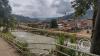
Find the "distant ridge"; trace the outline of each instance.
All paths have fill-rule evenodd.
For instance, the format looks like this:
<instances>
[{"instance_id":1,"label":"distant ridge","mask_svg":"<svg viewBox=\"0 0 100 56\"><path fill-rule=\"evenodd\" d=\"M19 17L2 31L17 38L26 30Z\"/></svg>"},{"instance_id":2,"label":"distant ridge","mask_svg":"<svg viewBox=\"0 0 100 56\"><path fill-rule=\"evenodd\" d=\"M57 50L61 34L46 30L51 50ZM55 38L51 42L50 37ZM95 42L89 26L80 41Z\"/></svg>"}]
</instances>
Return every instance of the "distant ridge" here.
<instances>
[{"instance_id":1,"label":"distant ridge","mask_svg":"<svg viewBox=\"0 0 100 56\"><path fill-rule=\"evenodd\" d=\"M93 10L88 10L86 13L86 15L80 17L83 19L92 19L93 15Z\"/></svg>"},{"instance_id":2,"label":"distant ridge","mask_svg":"<svg viewBox=\"0 0 100 56\"><path fill-rule=\"evenodd\" d=\"M13 15L16 19L18 22L23 22L25 23L36 22L40 20L37 18L32 18L19 15Z\"/></svg>"},{"instance_id":3,"label":"distant ridge","mask_svg":"<svg viewBox=\"0 0 100 56\"><path fill-rule=\"evenodd\" d=\"M47 21L48 22L52 19L64 19L65 20L72 19L74 15L74 13L71 13L71 14L60 17L56 17L44 18L32 18L19 15L14 15L16 18L18 22L30 23L31 22L36 22L41 21L39 20L43 21ZM78 19L92 19L93 14L93 10L88 10L86 13L86 15L78 17L80 18ZM45 20L40 20L42 19L46 19Z\"/></svg>"},{"instance_id":4,"label":"distant ridge","mask_svg":"<svg viewBox=\"0 0 100 56\"><path fill-rule=\"evenodd\" d=\"M84 16L80 16L79 19L92 19L93 14L93 10L88 10ZM71 13L71 14L61 17L65 19L69 19L73 18L74 14L75 13Z\"/></svg>"}]
</instances>

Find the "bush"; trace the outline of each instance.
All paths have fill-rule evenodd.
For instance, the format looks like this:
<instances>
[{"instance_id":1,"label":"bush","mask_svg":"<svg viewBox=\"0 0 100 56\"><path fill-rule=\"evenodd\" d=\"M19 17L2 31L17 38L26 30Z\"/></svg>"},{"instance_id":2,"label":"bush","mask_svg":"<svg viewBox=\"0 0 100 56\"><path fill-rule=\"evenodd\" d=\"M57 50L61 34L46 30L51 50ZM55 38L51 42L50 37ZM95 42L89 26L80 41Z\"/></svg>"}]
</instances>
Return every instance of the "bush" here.
<instances>
[{"instance_id":1,"label":"bush","mask_svg":"<svg viewBox=\"0 0 100 56\"><path fill-rule=\"evenodd\" d=\"M19 41L16 41L16 45L20 50L17 51L20 53L24 56L32 56L32 54L31 54L29 49L26 47L28 47L28 43Z\"/></svg>"},{"instance_id":2,"label":"bush","mask_svg":"<svg viewBox=\"0 0 100 56\"><path fill-rule=\"evenodd\" d=\"M66 54L70 55L71 56L76 56L76 51L66 48L67 49L64 49Z\"/></svg>"},{"instance_id":3,"label":"bush","mask_svg":"<svg viewBox=\"0 0 100 56\"><path fill-rule=\"evenodd\" d=\"M71 35L69 36L71 44L72 43L76 43L77 38L76 40L76 34Z\"/></svg>"},{"instance_id":4,"label":"bush","mask_svg":"<svg viewBox=\"0 0 100 56\"><path fill-rule=\"evenodd\" d=\"M0 34L2 37L3 38L8 41L13 42L13 40L17 37L15 37L9 32L5 32L7 33L0 33Z\"/></svg>"},{"instance_id":5,"label":"bush","mask_svg":"<svg viewBox=\"0 0 100 56\"><path fill-rule=\"evenodd\" d=\"M60 51L67 54L71 56L75 56L75 51L71 49L66 48L59 46L56 45L56 50ZM65 38L63 34L60 34L57 40L57 44L62 45L64 46L65 44L64 45ZM76 41L75 35L71 35L73 36L67 36L71 38L70 41L73 43L77 42ZM57 56L67 56L62 54L57 52Z\"/></svg>"},{"instance_id":6,"label":"bush","mask_svg":"<svg viewBox=\"0 0 100 56\"><path fill-rule=\"evenodd\" d=\"M57 39L57 44L62 45L64 45L64 36L62 34L58 36L60 37ZM60 51L65 53L65 51L63 47L57 46L56 45L56 50ZM62 54L58 52L57 52L57 56L66 56Z\"/></svg>"}]
</instances>

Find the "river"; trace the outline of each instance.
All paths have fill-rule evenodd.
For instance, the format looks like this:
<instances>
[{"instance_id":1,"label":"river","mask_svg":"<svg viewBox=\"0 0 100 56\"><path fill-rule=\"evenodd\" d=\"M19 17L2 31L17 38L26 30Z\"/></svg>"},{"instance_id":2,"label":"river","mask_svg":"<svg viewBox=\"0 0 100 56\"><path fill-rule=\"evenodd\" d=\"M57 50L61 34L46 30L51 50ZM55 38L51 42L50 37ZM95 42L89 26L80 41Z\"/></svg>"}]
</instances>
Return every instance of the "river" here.
<instances>
[{"instance_id":1,"label":"river","mask_svg":"<svg viewBox=\"0 0 100 56\"><path fill-rule=\"evenodd\" d=\"M55 49L55 46L53 45L39 44L31 44L34 43L42 43L55 44L56 42L57 41L53 38L45 36L33 34L33 33L22 31L16 31L11 33L18 38L15 38L21 41L25 41L29 44L28 47L30 48L34 48L30 50L32 53L43 54L48 54L50 50L51 51L53 49ZM82 45L78 45L79 48L77 49L85 52L89 52L89 49L91 48L87 47L86 47ZM71 45L71 43L68 44ZM77 46L76 43L75 45ZM83 43L82 42L82 44L83 44Z\"/></svg>"},{"instance_id":2,"label":"river","mask_svg":"<svg viewBox=\"0 0 100 56\"><path fill-rule=\"evenodd\" d=\"M54 45L50 45L40 44L31 44L34 43L42 43L55 44L55 39L50 37L43 36L30 33L31 32L18 31L16 32L12 32L13 35L17 37L15 38L18 39L21 41L25 41L30 45L27 47L32 48L34 49L31 49L31 52L34 53L41 54L45 53L48 54L48 51L46 50L50 50L49 51L55 48L55 46Z\"/></svg>"}]
</instances>

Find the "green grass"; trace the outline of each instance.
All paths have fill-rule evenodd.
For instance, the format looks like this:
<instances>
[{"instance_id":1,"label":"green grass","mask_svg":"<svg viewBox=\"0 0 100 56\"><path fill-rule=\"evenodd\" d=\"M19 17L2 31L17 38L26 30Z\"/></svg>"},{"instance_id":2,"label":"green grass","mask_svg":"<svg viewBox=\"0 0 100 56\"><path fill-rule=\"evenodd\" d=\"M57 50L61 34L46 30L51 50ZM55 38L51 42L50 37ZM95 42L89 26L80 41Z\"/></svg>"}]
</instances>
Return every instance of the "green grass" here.
<instances>
[{"instance_id":1,"label":"green grass","mask_svg":"<svg viewBox=\"0 0 100 56\"><path fill-rule=\"evenodd\" d=\"M60 34L57 40L57 44L62 45L64 45L64 37L61 33L61 36ZM65 51L63 47L57 46L56 45L56 50L60 51L65 53ZM57 52L57 56L66 56L62 54Z\"/></svg>"},{"instance_id":2,"label":"green grass","mask_svg":"<svg viewBox=\"0 0 100 56\"><path fill-rule=\"evenodd\" d=\"M15 38L17 37L14 36L9 32L4 33L0 32L0 36L8 42L13 43L18 49L17 50L19 54L20 52L21 56L32 56L32 55L27 47L28 47L28 43L21 41L16 41Z\"/></svg>"},{"instance_id":3,"label":"green grass","mask_svg":"<svg viewBox=\"0 0 100 56\"><path fill-rule=\"evenodd\" d=\"M0 36L6 40L11 41L9 42L13 42L13 40L17 37L15 37L9 32L4 33L0 32Z\"/></svg>"},{"instance_id":4,"label":"green grass","mask_svg":"<svg viewBox=\"0 0 100 56\"><path fill-rule=\"evenodd\" d=\"M60 51L67 54L71 56L75 56L75 51L70 49L65 48L60 46L56 46L56 50ZM57 44L65 46L64 42L65 40L65 38L63 34L60 34L57 40ZM70 37L70 41L71 43L75 43L76 41L75 35L71 35L73 36L67 36ZM67 56L60 53L57 52L57 56Z\"/></svg>"}]
</instances>

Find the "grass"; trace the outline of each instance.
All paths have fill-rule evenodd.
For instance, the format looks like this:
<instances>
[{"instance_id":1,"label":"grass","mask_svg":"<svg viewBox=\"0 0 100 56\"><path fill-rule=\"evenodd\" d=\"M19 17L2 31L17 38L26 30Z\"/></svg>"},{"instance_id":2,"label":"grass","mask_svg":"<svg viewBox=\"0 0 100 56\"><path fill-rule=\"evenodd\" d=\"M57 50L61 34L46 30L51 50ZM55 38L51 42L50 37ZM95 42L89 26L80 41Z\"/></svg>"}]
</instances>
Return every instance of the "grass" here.
<instances>
[{"instance_id":1,"label":"grass","mask_svg":"<svg viewBox=\"0 0 100 56\"><path fill-rule=\"evenodd\" d=\"M75 56L75 51L70 49L61 47L62 46L56 46L56 50L60 51L67 54L71 56ZM57 44L65 46L65 42L64 44L65 38L63 34L60 34L57 40ZM71 43L75 43L76 41L75 35L71 35L73 36L67 36L70 37L70 41ZM63 54L62 54L57 52L57 56L67 56Z\"/></svg>"},{"instance_id":2,"label":"grass","mask_svg":"<svg viewBox=\"0 0 100 56\"><path fill-rule=\"evenodd\" d=\"M17 37L15 37L9 32L4 33L0 32L0 36L6 40L11 41L9 42L13 42L13 40Z\"/></svg>"},{"instance_id":3,"label":"grass","mask_svg":"<svg viewBox=\"0 0 100 56\"><path fill-rule=\"evenodd\" d=\"M16 45L19 49L18 52L22 54L24 56L32 56L32 54L31 54L29 49L26 47L28 47L28 43L21 41L16 41Z\"/></svg>"},{"instance_id":4,"label":"grass","mask_svg":"<svg viewBox=\"0 0 100 56\"><path fill-rule=\"evenodd\" d=\"M61 36L60 34L57 40L57 44L62 45L64 45L64 40L65 42L64 37L61 33ZM64 53L65 53L65 51L63 47L57 46L56 45L56 50L60 51ZM62 54L57 52L57 56L66 56Z\"/></svg>"},{"instance_id":5,"label":"grass","mask_svg":"<svg viewBox=\"0 0 100 56\"><path fill-rule=\"evenodd\" d=\"M8 44L13 44L18 48L16 48L18 52L18 54L19 52L21 56L32 56L32 55L27 47L28 47L28 44L26 42L20 41L16 41L15 38L17 37L14 36L9 32L4 33L0 32L0 36L8 42L10 43Z\"/></svg>"}]
</instances>

